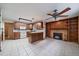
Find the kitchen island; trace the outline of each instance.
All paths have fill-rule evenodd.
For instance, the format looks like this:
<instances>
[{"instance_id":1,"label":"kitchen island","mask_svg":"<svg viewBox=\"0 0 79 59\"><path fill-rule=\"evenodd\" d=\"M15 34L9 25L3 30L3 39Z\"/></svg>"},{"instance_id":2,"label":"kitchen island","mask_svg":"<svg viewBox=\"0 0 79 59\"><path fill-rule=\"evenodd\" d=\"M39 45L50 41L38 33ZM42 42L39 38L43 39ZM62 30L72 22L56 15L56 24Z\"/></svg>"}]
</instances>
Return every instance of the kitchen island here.
<instances>
[{"instance_id":1,"label":"kitchen island","mask_svg":"<svg viewBox=\"0 0 79 59\"><path fill-rule=\"evenodd\" d=\"M29 35L30 33L29 38L29 42L31 43L41 40L43 40L43 32L30 32Z\"/></svg>"}]
</instances>

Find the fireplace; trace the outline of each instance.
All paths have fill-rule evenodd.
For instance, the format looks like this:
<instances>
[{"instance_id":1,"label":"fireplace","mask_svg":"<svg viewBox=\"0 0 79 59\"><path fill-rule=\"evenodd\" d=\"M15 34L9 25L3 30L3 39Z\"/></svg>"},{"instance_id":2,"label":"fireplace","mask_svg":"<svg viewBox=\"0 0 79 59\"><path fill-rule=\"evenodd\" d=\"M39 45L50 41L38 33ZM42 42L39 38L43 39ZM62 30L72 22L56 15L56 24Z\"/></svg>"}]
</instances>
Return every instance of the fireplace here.
<instances>
[{"instance_id":1,"label":"fireplace","mask_svg":"<svg viewBox=\"0 0 79 59\"><path fill-rule=\"evenodd\" d=\"M62 33L53 33L53 38L55 39L62 40Z\"/></svg>"},{"instance_id":2,"label":"fireplace","mask_svg":"<svg viewBox=\"0 0 79 59\"><path fill-rule=\"evenodd\" d=\"M51 30L51 37L55 39L63 40L67 40L67 30Z\"/></svg>"}]
</instances>

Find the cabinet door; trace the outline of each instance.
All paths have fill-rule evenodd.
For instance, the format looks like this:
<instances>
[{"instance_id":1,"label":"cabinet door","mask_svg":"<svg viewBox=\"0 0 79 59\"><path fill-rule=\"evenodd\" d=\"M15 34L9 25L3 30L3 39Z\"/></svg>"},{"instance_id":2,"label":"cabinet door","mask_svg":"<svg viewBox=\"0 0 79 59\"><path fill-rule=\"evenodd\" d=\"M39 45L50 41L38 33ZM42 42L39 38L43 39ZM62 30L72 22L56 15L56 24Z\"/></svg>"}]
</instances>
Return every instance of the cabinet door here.
<instances>
[{"instance_id":1,"label":"cabinet door","mask_svg":"<svg viewBox=\"0 0 79 59\"><path fill-rule=\"evenodd\" d=\"M5 39L13 39L14 37L13 28L13 26L14 28L13 23L5 23Z\"/></svg>"},{"instance_id":2,"label":"cabinet door","mask_svg":"<svg viewBox=\"0 0 79 59\"><path fill-rule=\"evenodd\" d=\"M26 27L26 29L31 30L33 29L33 24L27 24Z\"/></svg>"},{"instance_id":3,"label":"cabinet door","mask_svg":"<svg viewBox=\"0 0 79 59\"><path fill-rule=\"evenodd\" d=\"M69 19L69 41L76 42L78 42L78 18L71 18L73 19Z\"/></svg>"},{"instance_id":4,"label":"cabinet door","mask_svg":"<svg viewBox=\"0 0 79 59\"><path fill-rule=\"evenodd\" d=\"M14 28L17 29L26 29L26 24L24 23L19 22L15 22L14 24Z\"/></svg>"},{"instance_id":5,"label":"cabinet door","mask_svg":"<svg viewBox=\"0 0 79 59\"><path fill-rule=\"evenodd\" d=\"M15 22L14 25L15 30L16 29L20 29L20 23Z\"/></svg>"},{"instance_id":6,"label":"cabinet door","mask_svg":"<svg viewBox=\"0 0 79 59\"><path fill-rule=\"evenodd\" d=\"M14 32L14 39L20 39L20 32Z\"/></svg>"}]
</instances>

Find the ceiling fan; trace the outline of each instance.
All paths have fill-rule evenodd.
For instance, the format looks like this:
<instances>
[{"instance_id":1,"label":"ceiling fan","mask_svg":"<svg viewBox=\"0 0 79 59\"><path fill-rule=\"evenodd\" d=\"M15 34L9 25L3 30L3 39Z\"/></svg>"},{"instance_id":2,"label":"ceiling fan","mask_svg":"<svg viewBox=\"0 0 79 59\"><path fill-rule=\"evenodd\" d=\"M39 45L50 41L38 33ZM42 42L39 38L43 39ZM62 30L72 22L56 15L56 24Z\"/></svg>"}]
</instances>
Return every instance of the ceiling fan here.
<instances>
[{"instance_id":1,"label":"ceiling fan","mask_svg":"<svg viewBox=\"0 0 79 59\"><path fill-rule=\"evenodd\" d=\"M69 7L68 7L66 8L62 11L60 12L56 12L59 10L56 9L52 11L55 13L51 14L53 13L49 13L46 15L53 16L45 20L51 19L53 17L55 20L59 17L68 17L68 15L61 15L64 13L72 9Z\"/></svg>"}]
</instances>

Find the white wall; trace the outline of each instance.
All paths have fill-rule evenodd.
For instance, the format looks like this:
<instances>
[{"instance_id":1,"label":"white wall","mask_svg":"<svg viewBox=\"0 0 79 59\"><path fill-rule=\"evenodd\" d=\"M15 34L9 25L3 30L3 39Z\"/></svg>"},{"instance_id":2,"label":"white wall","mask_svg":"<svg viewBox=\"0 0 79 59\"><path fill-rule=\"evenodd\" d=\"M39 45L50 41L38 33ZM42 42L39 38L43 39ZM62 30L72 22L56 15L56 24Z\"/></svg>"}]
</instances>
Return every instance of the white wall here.
<instances>
[{"instance_id":1,"label":"white wall","mask_svg":"<svg viewBox=\"0 0 79 59\"><path fill-rule=\"evenodd\" d=\"M2 33L2 28L1 30L2 26L2 19L0 15L0 37L1 37ZM0 52L1 50L1 38L0 39ZM1 8L0 10L0 14L1 14Z\"/></svg>"}]
</instances>

